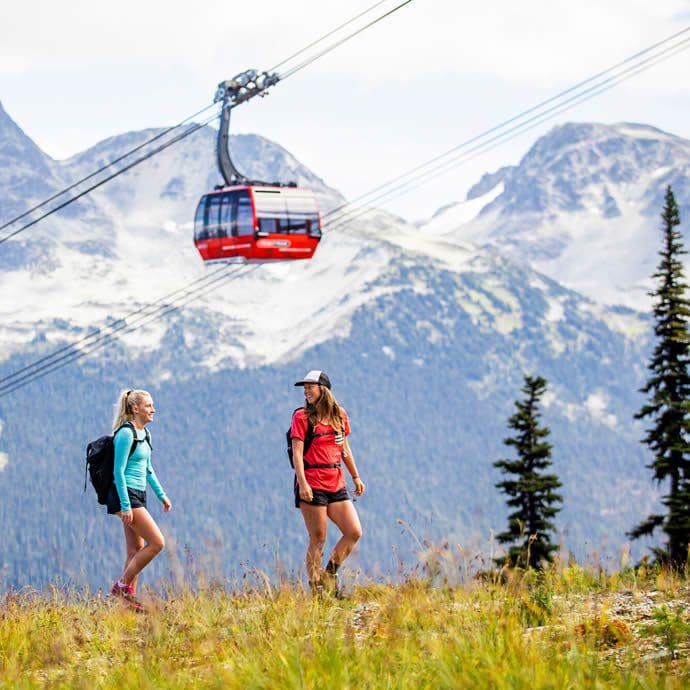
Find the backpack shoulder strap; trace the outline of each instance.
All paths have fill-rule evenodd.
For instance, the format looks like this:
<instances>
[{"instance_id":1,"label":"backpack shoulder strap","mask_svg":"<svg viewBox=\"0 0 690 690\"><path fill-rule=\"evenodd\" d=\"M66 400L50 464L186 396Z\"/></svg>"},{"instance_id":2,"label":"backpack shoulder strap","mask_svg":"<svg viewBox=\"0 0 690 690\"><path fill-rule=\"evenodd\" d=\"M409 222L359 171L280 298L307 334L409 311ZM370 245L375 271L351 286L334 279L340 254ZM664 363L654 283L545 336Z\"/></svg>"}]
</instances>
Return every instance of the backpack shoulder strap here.
<instances>
[{"instance_id":1,"label":"backpack shoulder strap","mask_svg":"<svg viewBox=\"0 0 690 690\"><path fill-rule=\"evenodd\" d=\"M313 440L314 436L314 428L311 423L307 414L306 418L307 422L307 430L305 434L303 454L306 454ZM292 416L294 419L295 414L301 410L304 410L304 407L297 407L293 412Z\"/></svg>"},{"instance_id":2,"label":"backpack shoulder strap","mask_svg":"<svg viewBox=\"0 0 690 690\"><path fill-rule=\"evenodd\" d=\"M130 421L124 421L113 433L113 437L121 430L124 428L129 428L136 437L135 429L133 423Z\"/></svg>"},{"instance_id":3,"label":"backpack shoulder strap","mask_svg":"<svg viewBox=\"0 0 690 690\"><path fill-rule=\"evenodd\" d=\"M128 456L129 458L135 452L137 445L140 441L137 435L135 427L131 421L125 421L113 434L113 439L120 430L124 428L129 428L133 435L133 439ZM149 434L148 430L146 430L146 440L149 440L149 444L150 446Z\"/></svg>"},{"instance_id":4,"label":"backpack shoulder strap","mask_svg":"<svg viewBox=\"0 0 690 690\"><path fill-rule=\"evenodd\" d=\"M307 435L313 435L314 428L312 426L308 416L304 415L306 416L307 424ZM292 418L293 417L294 419L295 414L301 410L305 410L304 409L303 407L297 407L293 412Z\"/></svg>"},{"instance_id":5,"label":"backpack shoulder strap","mask_svg":"<svg viewBox=\"0 0 690 690\"><path fill-rule=\"evenodd\" d=\"M307 461L305 457L315 437L320 436L335 435L335 431L332 431L316 434L314 429L307 415L307 430L305 434L303 450L303 465L305 470L309 469L330 468L339 468L341 464L314 464ZM293 413L293 418L296 413L304 408L300 407L295 409Z\"/></svg>"}]
</instances>

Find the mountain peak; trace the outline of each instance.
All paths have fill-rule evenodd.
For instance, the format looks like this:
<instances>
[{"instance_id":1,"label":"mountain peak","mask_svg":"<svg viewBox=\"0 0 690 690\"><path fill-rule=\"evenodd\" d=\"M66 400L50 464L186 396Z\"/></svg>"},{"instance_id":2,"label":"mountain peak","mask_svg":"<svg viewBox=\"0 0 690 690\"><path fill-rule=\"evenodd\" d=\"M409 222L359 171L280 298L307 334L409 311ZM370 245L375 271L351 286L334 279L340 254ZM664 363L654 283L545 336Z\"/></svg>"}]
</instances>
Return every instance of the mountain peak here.
<instances>
[{"instance_id":1,"label":"mountain peak","mask_svg":"<svg viewBox=\"0 0 690 690\"><path fill-rule=\"evenodd\" d=\"M681 150L686 161L690 161L690 142L680 137L670 134L652 126L634 123L621 123L613 124L569 122L555 127L537 140L520 162L520 166L529 166L535 164L541 166L570 157L570 161L585 164L590 171L613 157L626 157L636 167L647 171L670 163Z\"/></svg>"},{"instance_id":2,"label":"mountain peak","mask_svg":"<svg viewBox=\"0 0 690 690\"><path fill-rule=\"evenodd\" d=\"M56 185L62 185L54 179L53 162L38 146L15 122L0 103L0 184L6 192L2 211L10 216L16 212L24 210L24 203L28 200L43 199L53 193Z\"/></svg>"},{"instance_id":3,"label":"mountain peak","mask_svg":"<svg viewBox=\"0 0 690 690\"><path fill-rule=\"evenodd\" d=\"M457 239L479 243L521 264L526 264L599 302L618 304L645 310L649 305L650 277L654 271L658 248L658 217L662 207L664 192L669 185L673 188L685 226L690 215L690 141L648 125L626 122L612 124L568 122L554 127L536 141L517 165L486 174L469 190L468 199L482 204L476 216L444 228ZM686 241L690 240L690 232L685 230Z\"/></svg>"}]
</instances>

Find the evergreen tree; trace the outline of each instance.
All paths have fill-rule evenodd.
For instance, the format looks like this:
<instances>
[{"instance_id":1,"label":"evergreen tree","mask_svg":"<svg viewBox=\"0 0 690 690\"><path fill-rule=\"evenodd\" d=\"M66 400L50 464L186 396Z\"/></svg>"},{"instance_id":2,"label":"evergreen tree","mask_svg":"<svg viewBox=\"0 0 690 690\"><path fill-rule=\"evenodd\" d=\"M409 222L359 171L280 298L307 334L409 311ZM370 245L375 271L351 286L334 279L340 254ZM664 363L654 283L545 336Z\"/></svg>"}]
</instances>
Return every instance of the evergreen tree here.
<instances>
[{"instance_id":1,"label":"evergreen tree","mask_svg":"<svg viewBox=\"0 0 690 690\"><path fill-rule=\"evenodd\" d=\"M518 458L514 460L500 459L493 465L512 477L496 484L509 498L506 503L515 511L509 515L508 531L496 535L501 544L512 544L506 557L496 560L499 565L509 564L524 567L539 568L543 561L551 561L553 552L559 547L550 543L549 532L554 530L552 519L559 510L554 504L562 501L562 497L555 491L562 485L556 475L543 473L551 464L551 445L545 440L550 433L548 428L540 427L538 405L548 383L541 377L526 376L522 391L525 395L524 402L516 401L517 412L509 418L509 426L516 431L515 436L504 439L504 444L515 448Z\"/></svg>"},{"instance_id":2,"label":"evergreen tree","mask_svg":"<svg viewBox=\"0 0 690 690\"><path fill-rule=\"evenodd\" d=\"M680 257L685 254L680 233L675 228L680 225L680 216L672 190L667 187L662 215L663 248L660 252L661 260L653 277L659 281L659 287L649 295L655 298L654 309L656 344L649 366L651 375L641 392L649 395L649 400L636 415L636 419L650 418L652 424L643 440L653 452L655 458L649 466L657 483L668 480L668 493L661 499L667 514L652 514L628 534L633 539L651 535L659 526L667 537L666 548L654 548L657 559L676 568L683 568L687 562L690 537L690 447L688 440L690 429L690 391L688 318L690 314L690 303L686 296L687 286L684 280L683 266Z\"/></svg>"}]
</instances>

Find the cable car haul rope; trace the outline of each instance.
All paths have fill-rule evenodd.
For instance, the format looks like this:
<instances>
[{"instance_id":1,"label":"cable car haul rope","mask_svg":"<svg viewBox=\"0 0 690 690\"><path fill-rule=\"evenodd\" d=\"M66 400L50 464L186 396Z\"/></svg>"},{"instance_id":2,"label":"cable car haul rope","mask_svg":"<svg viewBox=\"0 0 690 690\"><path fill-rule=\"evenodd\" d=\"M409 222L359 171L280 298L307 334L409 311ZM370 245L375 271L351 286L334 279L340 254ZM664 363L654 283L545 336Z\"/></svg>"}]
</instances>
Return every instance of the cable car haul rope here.
<instances>
[{"instance_id":1,"label":"cable car haul rope","mask_svg":"<svg viewBox=\"0 0 690 690\"><path fill-rule=\"evenodd\" d=\"M227 145L230 109L257 95L265 95L266 90L318 58L313 57L281 76L271 72L248 71L218 85L215 102L195 115L201 114L221 100L221 128L217 142L218 162L225 184L204 195L197 206L194 228L194 240L204 262L223 261L258 262L312 257L322 235L322 221L330 218L328 230L338 229L367 211L352 206L366 199L368 204L402 193L418 182L442 173L568 109L609 89L621 82L690 47L689 27L654 44L630 57L410 170L380 185L356 199L327 213L322 219L310 192L298 189L293 183L250 180L233 166ZM128 332L183 306L225 283L245 275L246 271L231 270L226 265L103 328L88 334L76 341L0 379L0 398L76 360L98 351L119 334ZM196 124L15 231L0 239L0 244L96 188L193 133L218 116L214 114L202 123ZM62 191L1 226L2 230L137 152L181 127L189 119L167 129ZM408 0L321 53L331 50L412 1ZM383 3L379 1L367 10L279 64L286 62ZM227 111L226 123L222 118Z\"/></svg>"},{"instance_id":2,"label":"cable car haul rope","mask_svg":"<svg viewBox=\"0 0 690 690\"><path fill-rule=\"evenodd\" d=\"M206 253L199 247L205 262L216 259L254 261L311 257L321 236L321 224L318 209L311 193L298 189L291 183L261 183L242 176L232 163L227 145L230 110L257 95L266 95L266 90L281 80L293 75L314 61L411 2L407 0L292 69L281 77L275 73L247 71L219 85L214 102L178 124L163 131L0 226L4 230L123 162L134 154L161 140L161 144L51 208L40 216L0 238L0 245L111 180L204 127L217 117L215 113L200 123L195 123L166 141L165 137L222 101L220 132L218 142L218 163L225 183L233 188L222 187L204 196L198 206L194 240L197 246L207 241ZM225 265L213 273L206 275L102 328L96 330L0 379L0 397L7 395L65 366L106 346L118 335L125 334L189 303L219 286L248 273ZM386 2L380 0L367 9L279 63L276 67L284 65ZM242 230L248 229L251 223L253 247L241 247ZM293 236L287 240L275 234ZM235 245L230 249L223 249L223 245Z\"/></svg>"},{"instance_id":3,"label":"cable car haul rope","mask_svg":"<svg viewBox=\"0 0 690 690\"><path fill-rule=\"evenodd\" d=\"M126 165L114 171L98 182L68 198L41 215L0 238L1 245L58 211L64 208L123 173L129 170L189 136L216 119L215 113L201 122L191 124L189 128L178 134ZM19 215L0 225L0 231L8 228L32 213L76 189L85 182L109 170L134 154L177 130L192 119L215 107L215 101L179 123L157 134L153 137L109 162L90 174L71 184L67 187ZM297 73L315 61L412 2L412 0L405 0L376 18L296 65L277 78L282 81ZM386 0L380 0L368 8L277 64L273 70L292 61L299 55L316 46L339 31L380 6ZM243 98L234 105L239 105L256 94L250 90L247 98ZM266 89L261 89L261 93L265 94Z\"/></svg>"}]
</instances>

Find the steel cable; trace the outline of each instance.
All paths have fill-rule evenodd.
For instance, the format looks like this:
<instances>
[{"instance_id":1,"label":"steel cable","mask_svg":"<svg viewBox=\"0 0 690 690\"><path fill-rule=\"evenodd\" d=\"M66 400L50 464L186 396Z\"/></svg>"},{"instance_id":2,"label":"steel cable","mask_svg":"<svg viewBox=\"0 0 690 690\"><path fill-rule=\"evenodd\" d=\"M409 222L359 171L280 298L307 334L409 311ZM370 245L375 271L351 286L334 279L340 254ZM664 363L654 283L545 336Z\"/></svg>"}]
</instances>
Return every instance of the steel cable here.
<instances>
[{"instance_id":1,"label":"steel cable","mask_svg":"<svg viewBox=\"0 0 690 690\"><path fill-rule=\"evenodd\" d=\"M142 308L133 313L141 315L135 319L128 320L129 316L118 320L109 325L109 332L103 332L83 349L75 347L75 344L62 348L60 357L44 357L40 366L36 363L23 368L20 376L18 371L3 379L4 383L0 387L0 397L3 397L75 361L93 353L108 345L118 334L125 335L182 307L208 293L209 287L215 287L240 277L244 277L258 266L237 266L237 270L228 274L227 270L234 265L228 265L212 280L191 290L173 300L163 302L160 307L150 314L141 314ZM249 270L241 271L244 267Z\"/></svg>"},{"instance_id":2,"label":"steel cable","mask_svg":"<svg viewBox=\"0 0 690 690\"><path fill-rule=\"evenodd\" d=\"M95 184L59 204L37 218L26 223L16 230L0 238L0 246L4 243L94 190L194 133L218 117L214 115L201 123L194 125L184 132L116 171ZM124 160L139 150L178 128L188 120L204 112L216 104L211 104L173 127L168 128L148 141L121 155L98 170L88 175L23 213L2 225L0 230L4 229L74 189L84 182L103 172L116 163ZM405 1L334 44L329 46L316 55L309 58L299 65L289 70L280 80L284 79L303 69L313 62L392 14L414 0ZM358 18L370 12L383 2L379 1L351 19L295 53L278 64L283 64L321 42Z\"/></svg>"},{"instance_id":3,"label":"steel cable","mask_svg":"<svg viewBox=\"0 0 690 690\"><path fill-rule=\"evenodd\" d=\"M431 179L487 151L561 113L603 92L688 48L690 44L689 37L632 65L627 65L632 61L667 43L690 30L685 29L580 83L465 142L365 194L360 198L366 198L377 191L382 192L372 200L377 201L403 193L423 177ZM64 359L68 363L98 349L94 347L86 352L74 352L75 343L0 380L0 397L20 388L45 374L59 367ZM459 151L506 126L511 123L516 123L503 132L482 142L453 158L433 167L422 175L417 176L385 191L386 187L445 158L449 154ZM180 291L184 293L179 300L185 304L195 299L194 294L212 285L217 286L229 277L223 275L194 290L188 288L206 279L200 279L157 301L161 303ZM334 231L350 223L370 209L354 209L358 214L347 217L354 210L342 214L343 206L326 214L323 219L334 215L335 225L329 226L328 231ZM167 304L160 309L141 318L148 318L147 322L181 306ZM611 75L586 89L580 88L607 75ZM114 323L124 322L140 312L143 308ZM109 342L120 327L105 335ZM609 74L627 64L625 69L615 74ZM554 103L549 109L534 112L545 106ZM65 351L63 356L47 362L50 357L55 357ZM101 331L85 336L82 340L91 338ZM535 113L532 117L525 119L525 115ZM572 94L569 98L562 100L567 94ZM99 343L100 338L88 346ZM133 322L129 328L140 324ZM213 278L221 270L208 277ZM579 92L573 94L579 87Z\"/></svg>"},{"instance_id":4,"label":"steel cable","mask_svg":"<svg viewBox=\"0 0 690 690\"><path fill-rule=\"evenodd\" d=\"M0 232L10 226L63 195L67 193L86 181L107 170L131 155L136 152L182 126L187 122L203 113L210 108L214 107L215 104L211 104L177 124L166 129L114 159L105 164L93 172L72 183L67 187L29 209L0 226Z\"/></svg>"},{"instance_id":5,"label":"steel cable","mask_svg":"<svg viewBox=\"0 0 690 690\"><path fill-rule=\"evenodd\" d=\"M386 199L394 192L398 192L426 178L432 173L434 177L450 168L463 163L494 147L484 149L489 143L502 143L591 98L675 55L690 47L690 36L639 61L642 56L690 31L689 27L585 80L475 136L400 175L395 177L324 215L324 219L335 215L333 222L341 224L348 223L359 215L359 207L352 207L366 200L368 205ZM469 148L460 155L444 161L449 155ZM489 136L501 130L506 130L493 137ZM329 231L336 230L339 226L329 227ZM475 153L472 157L462 158L470 153ZM550 108L543 110L544 106L551 104ZM399 181L399 186L391 187ZM571 93L570 98L562 99ZM532 117L524 119L533 112ZM589 88L582 90L589 83Z\"/></svg>"}]
</instances>

